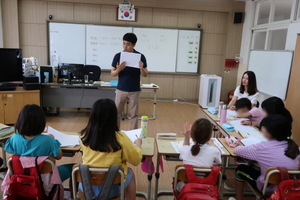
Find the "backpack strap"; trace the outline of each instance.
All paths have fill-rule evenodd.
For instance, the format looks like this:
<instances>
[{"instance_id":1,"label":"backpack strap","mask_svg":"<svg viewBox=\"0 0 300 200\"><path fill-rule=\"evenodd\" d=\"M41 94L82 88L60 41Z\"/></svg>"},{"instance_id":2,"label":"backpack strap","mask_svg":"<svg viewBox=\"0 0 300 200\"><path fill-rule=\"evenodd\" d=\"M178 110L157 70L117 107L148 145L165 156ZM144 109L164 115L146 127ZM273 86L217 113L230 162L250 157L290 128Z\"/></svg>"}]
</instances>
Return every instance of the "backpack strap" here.
<instances>
[{"instance_id":1,"label":"backpack strap","mask_svg":"<svg viewBox=\"0 0 300 200\"><path fill-rule=\"evenodd\" d=\"M107 200L116 177L121 167L121 165L111 165L105 177L104 183L101 191L97 198L97 200Z\"/></svg>"},{"instance_id":2,"label":"backpack strap","mask_svg":"<svg viewBox=\"0 0 300 200\"><path fill-rule=\"evenodd\" d=\"M196 176L195 171L194 173L193 166L191 165L184 165L186 172L189 184L190 183L201 183L202 181L202 179Z\"/></svg>"},{"instance_id":3,"label":"backpack strap","mask_svg":"<svg viewBox=\"0 0 300 200\"><path fill-rule=\"evenodd\" d=\"M208 184L212 185L216 183L217 181L218 176L221 169L220 167L216 166L211 167L211 171L209 175L205 178L201 178L197 177L193 169L193 166L189 165L184 165L188 179L189 183L193 183Z\"/></svg>"},{"instance_id":4,"label":"backpack strap","mask_svg":"<svg viewBox=\"0 0 300 200\"><path fill-rule=\"evenodd\" d=\"M44 186L40 171L42 168L43 164L42 162L39 166L38 161L38 157L36 157L35 160L35 166L36 172L38 176L40 181L42 194L43 194L45 199L46 199L46 194L44 188Z\"/></svg>"},{"instance_id":5,"label":"backpack strap","mask_svg":"<svg viewBox=\"0 0 300 200\"><path fill-rule=\"evenodd\" d=\"M80 164L79 167L80 174L82 182L83 190L84 195L85 199L89 199L93 200L96 199L96 196L95 196L92 188L91 177L89 169L89 165L84 165Z\"/></svg>"},{"instance_id":6,"label":"backpack strap","mask_svg":"<svg viewBox=\"0 0 300 200\"><path fill-rule=\"evenodd\" d=\"M12 158L12 166L13 174L23 174L24 172L24 168L23 168L19 159L21 157L18 155L13 155Z\"/></svg>"},{"instance_id":7,"label":"backpack strap","mask_svg":"<svg viewBox=\"0 0 300 200\"><path fill-rule=\"evenodd\" d=\"M278 171L279 170L281 177L281 181L288 180L290 179L290 176L289 176L287 168L283 167L277 167Z\"/></svg>"}]
</instances>

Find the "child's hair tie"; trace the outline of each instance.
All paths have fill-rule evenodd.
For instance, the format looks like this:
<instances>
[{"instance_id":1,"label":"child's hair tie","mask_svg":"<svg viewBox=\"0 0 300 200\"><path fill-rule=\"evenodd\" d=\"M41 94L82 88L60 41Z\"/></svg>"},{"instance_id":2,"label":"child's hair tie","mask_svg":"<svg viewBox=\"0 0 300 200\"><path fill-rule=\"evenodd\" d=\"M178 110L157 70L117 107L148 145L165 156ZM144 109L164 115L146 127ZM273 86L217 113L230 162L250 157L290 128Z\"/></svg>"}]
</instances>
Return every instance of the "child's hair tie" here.
<instances>
[{"instance_id":1,"label":"child's hair tie","mask_svg":"<svg viewBox=\"0 0 300 200\"><path fill-rule=\"evenodd\" d=\"M201 147L204 145L199 143L197 144L200 148Z\"/></svg>"},{"instance_id":2,"label":"child's hair tie","mask_svg":"<svg viewBox=\"0 0 300 200\"><path fill-rule=\"evenodd\" d=\"M292 138L291 137L287 137L288 140Z\"/></svg>"}]
</instances>

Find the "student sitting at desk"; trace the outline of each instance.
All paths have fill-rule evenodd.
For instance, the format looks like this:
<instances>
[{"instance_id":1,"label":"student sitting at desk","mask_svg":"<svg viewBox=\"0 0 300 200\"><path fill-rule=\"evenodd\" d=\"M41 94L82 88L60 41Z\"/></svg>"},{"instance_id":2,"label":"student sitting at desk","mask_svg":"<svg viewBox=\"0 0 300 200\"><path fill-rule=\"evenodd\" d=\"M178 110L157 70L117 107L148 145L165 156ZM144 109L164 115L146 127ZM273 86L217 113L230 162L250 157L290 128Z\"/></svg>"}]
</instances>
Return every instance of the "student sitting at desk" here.
<instances>
[{"instance_id":1,"label":"student sitting at desk","mask_svg":"<svg viewBox=\"0 0 300 200\"><path fill-rule=\"evenodd\" d=\"M292 133L291 130L291 123L288 119L283 116L279 115L270 115L262 120L261 125L261 130L264 136L268 141L258 143L253 145L247 146L239 146L234 149L234 153L241 157L251 160L257 161L260 168L261 169L257 169L251 166L245 165L239 165L236 170L236 199L241 200L244 198L243 196L245 184L245 180L254 187L261 190L265 181L264 179L267 169L271 167L285 167L291 169L298 169L299 157L299 150L298 146L291 138ZM269 196L273 192L276 187L275 185L272 185L267 188L267 193ZM236 200L232 196L229 200Z\"/></svg>"},{"instance_id":2,"label":"student sitting at desk","mask_svg":"<svg viewBox=\"0 0 300 200\"><path fill-rule=\"evenodd\" d=\"M101 99L94 103L88 124L81 132L82 136L81 141L82 153L83 151L82 159L82 163L94 167L108 167L112 165L122 165L124 170L125 180L124 186L125 188L125 195L126 199L135 200L136 188L135 178L132 170L127 168L126 162L128 162L135 166L139 165L142 159L141 147L142 141L141 137L135 141L135 146L125 133L120 132L117 123L117 109L114 101L107 99ZM118 184L113 186L110 192L109 198L117 197L120 193L120 185ZM93 186L93 190L96 197L101 192L102 186ZM82 183L79 185L79 196L81 200L84 199Z\"/></svg>"},{"instance_id":3,"label":"student sitting at desk","mask_svg":"<svg viewBox=\"0 0 300 200\"><path fill-rule=\"evenodd\" d=\"M254 72L250 71L246 71L243 75L241 81L241 85L237 87L234 93L234 96L228 105L228 109L233 110L235 110L235 106L234 106L237 100L243 98L247 98L251 101L252 105L252 106L256 106L259 95L258 88L257 90L256 76Z\"/></svg>"},{"instance_id":4,"label":"student sitting at desk","mask_svg":"<svg viewBox=\"0 0 300 200\"><path fill-rule=\"evenodd\" d=\"M215 146L211 139L212 131L212 125L208 119L200 118L194 122L192 126L188 123L184 124L184 132L181 133L184 135L184 141L183 146L179 149L180 153L180 157L183 161L184 164L196 166L201 167L212 167L214 162L218 163L218 164L222 163L220 150ZM178 184L177 190L180 191L184 185L183 181ZM194 144L190 147L190 138L192 138Z\"/></svg>"},{"instance_id":5,"label":"student sitting at desk","mask_svg":"<svg viewBox=\"0 0 300 200\"><path fill-rule=\"evenodd\" d=\"M62 152L60 148L61 143L52 136L54 135L45 135L41 133L45 130L46 122L44 112L40 106L33 104L24 106L20 112L15 124L15 129L17 132L10 138L6 141L4 150L8 153L16 155L33 157L44 156L48 156L53 157L59 160L62 158ZM61 180L64 181L71 177L72 168L74 164L68 164L59 166L58 165L58 169Z\"/></svg>"},{"instance_id":6,"label":"student sitting at desk","mask_svg":"<svg viewBox=\"0 0 300 200\"><path fill-rule=\"evenodd\" d=\"M249 120L244 120L249 122L246 123L248 124L253 125L253 122L261 122L264 117L264 113L260 109L256 107L252 107L251 102L248 98L242 98L238 100L237 101L235 105L238 119L239 118L249 118Z\"/></svg>"},{"instance_id":7,"label":"student sitting at desk","mask_svg":"<svg viewBox=\"0 0 300 200\"><path fill-rule=\"evenodd\" d=\"M280 98L276 97L271 97L263 101L261 106L264 113L264 116L273 115L282 115L292 122L293 120L292 116L289 111L285 108L284 102ZM260 121L258 122L252 122L252 124L249 120L245 120L241 122L244 125L250 125L258 127L260 126Z\"/></svg>"}]
</instances>

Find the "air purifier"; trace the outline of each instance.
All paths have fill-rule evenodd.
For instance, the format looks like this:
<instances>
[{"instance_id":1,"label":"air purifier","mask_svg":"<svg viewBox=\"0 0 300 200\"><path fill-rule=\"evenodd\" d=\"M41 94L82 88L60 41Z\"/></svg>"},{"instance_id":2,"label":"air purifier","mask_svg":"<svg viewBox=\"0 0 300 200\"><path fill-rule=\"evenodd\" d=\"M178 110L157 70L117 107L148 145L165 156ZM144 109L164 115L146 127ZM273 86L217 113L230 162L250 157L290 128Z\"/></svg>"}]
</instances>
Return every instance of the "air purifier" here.
<instances>
[{"instance_id":1,"label":"air purifier","mask_svg":"<svg viewBox=\"0 0 300 200\"><path fill-rule=\"evenodd\" d=\"M200 88L199 95L199 100L198 102L201 107L204 108L214 107L217 108L219 104L221 91L222 78L220 76L214 75L202 74L200 77L200 85L199 90Z\"/></svg>"}]
</instances>

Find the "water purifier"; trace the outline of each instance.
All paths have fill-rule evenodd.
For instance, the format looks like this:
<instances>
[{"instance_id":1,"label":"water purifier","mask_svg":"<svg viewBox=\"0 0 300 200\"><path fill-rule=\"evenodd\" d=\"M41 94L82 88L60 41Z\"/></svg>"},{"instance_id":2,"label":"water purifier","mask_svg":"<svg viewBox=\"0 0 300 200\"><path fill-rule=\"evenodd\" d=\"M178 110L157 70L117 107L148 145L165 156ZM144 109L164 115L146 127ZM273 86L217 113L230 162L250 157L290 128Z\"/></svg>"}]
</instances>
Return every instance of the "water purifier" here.
<instances>
[{"instance_id":1,"label":"water purifier","mask_svg":"<svg viewBox=\"0 0 300 200\"><path fill-rule=\"evenodd\" d=\"M199 95L199 102L198 100L199 105L203 108L213 107L217 108L219 104L221 91L222 78L220 76L214 75L202 74L200 77L200 85L199 90L200 88Z\"/></svg>"}]
</instances>

